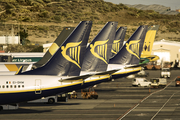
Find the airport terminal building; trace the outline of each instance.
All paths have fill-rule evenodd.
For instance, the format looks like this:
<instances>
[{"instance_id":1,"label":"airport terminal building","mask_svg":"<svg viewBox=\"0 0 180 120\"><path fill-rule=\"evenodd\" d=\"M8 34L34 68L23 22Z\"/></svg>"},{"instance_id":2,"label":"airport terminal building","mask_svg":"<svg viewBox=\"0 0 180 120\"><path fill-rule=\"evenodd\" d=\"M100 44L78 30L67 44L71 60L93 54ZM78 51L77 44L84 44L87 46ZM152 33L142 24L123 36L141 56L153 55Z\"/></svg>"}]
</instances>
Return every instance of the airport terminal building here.
<instances>
[{"instance_id":1,"label":"airport terminal building","mask_svg":"<svg viewBox=\"0 0 180 120\"><path fill-rule=\"evenodd\" d=\"M174 62L176 60L180 60L180 42L165 40L163 39L159 41L155 41L153 45L152 52L151 54L156 55L158 55L160 58L159 62L163 61L164 62Z\"/></svg>"}]
</instances>

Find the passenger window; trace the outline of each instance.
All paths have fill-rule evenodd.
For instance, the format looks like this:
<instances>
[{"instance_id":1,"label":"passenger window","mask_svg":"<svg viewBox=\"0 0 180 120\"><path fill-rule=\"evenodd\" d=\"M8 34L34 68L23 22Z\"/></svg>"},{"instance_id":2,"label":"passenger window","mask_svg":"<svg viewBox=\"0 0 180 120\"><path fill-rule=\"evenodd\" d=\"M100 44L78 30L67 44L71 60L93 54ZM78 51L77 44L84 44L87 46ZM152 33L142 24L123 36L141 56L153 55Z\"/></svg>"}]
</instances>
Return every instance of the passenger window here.
<instances>
[{"instance_id":1,"label":"passenger window","mask_svg":"<svg viewBox=\"0 0 180 120\"><path fill-rule=\"evenodd\" d=\"M11 88L14 86L10 85L10 89Z\"/></svg>"},{"instance_id":2,"label":"passenger window","mask_svg":"<svg viewBox=\"0 0 180 120\"><path fill-rule=\"evenodd\" d=\"M22 85L22 88L24 88L24 85Z\"/></svg>"},{"instance_id":3,"label":"passenger window","mask_svg":"<svg viewBox=\"0 0 180 120\"><path fill-rule=\"evenodd\" d=\"M16 85L14 85L14 88L16 88Z\"/></svg>"},{"instance_id":4,"label":"passenger window","mask_svg":"<svg viewBox=\"0 0 180 120\"><path fill-rule=\"evenodd\" d=\"M20 85L18 85L18 88L20 88Z\"/></svg>"},{"instance_id":5,"label":"passenger window","mask_svg":"<svg viewBox=\"0 0 180 120\"><path fill-rule=\"evenodd\" d=\"M1 85L0 87L1 89Z\"/></svg>"},{"instance_id":6,"label":"passenger window","mask_svg":"<svg viewBox=\"0 0 180 120\"><path fill-rule=\"evenodd\" d=\"M6 85L6 89L7 88L10 86Z\"/></svg>"},{"instance_id":7,"label":"passenger window","mask_svg":"<svg viewBox=\"0 0 180 120\"><path fill-rule=\"evenodd\" d=\"M3 88L5 88L4 84L2 87Z\"/></svg>"}]
</instances>

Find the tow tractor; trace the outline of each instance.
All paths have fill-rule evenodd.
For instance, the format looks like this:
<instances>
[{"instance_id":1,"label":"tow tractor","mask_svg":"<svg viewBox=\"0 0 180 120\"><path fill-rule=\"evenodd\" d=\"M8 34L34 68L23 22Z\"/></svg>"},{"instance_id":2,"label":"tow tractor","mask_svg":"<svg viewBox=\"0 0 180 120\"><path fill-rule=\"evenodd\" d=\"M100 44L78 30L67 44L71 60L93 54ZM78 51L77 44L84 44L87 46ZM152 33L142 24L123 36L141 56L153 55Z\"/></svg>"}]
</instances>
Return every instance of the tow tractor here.
<instances>
[{"instance_id":1,"label":"tow tractor","mask_svg":"<svg viewBox=\"0 0 180 120\"><path fill-rule=\"evenodd\" d=\"M150 79L151 83L151 88L158 88L163 87L164 88L167 84L167 79L165 78L152 78Z\"/></svg>"},{"instance_id":2,"label":"tow tractor","mask_svg":"<svg viewBox=\"0 0 180 120\"><path fill-rule=\"evenodd\" d=\"M0 107L0 111L3 110L15 110L19 108L19 104L11 104L7 105L1 105Z\"/></svg>"},{"instance_id":3,"label":"tow tractor","mask_svg":"<svg viewBox=\"0 0 180 120\"><path fill-rule=\"evenodd\" d=\"M96 93L93 87L90 88L82 89L81 90L81 95L83 98L84 99L93 99L91 98L97 99L98 97L97 91Z\"/></svg>"}]
</instances>

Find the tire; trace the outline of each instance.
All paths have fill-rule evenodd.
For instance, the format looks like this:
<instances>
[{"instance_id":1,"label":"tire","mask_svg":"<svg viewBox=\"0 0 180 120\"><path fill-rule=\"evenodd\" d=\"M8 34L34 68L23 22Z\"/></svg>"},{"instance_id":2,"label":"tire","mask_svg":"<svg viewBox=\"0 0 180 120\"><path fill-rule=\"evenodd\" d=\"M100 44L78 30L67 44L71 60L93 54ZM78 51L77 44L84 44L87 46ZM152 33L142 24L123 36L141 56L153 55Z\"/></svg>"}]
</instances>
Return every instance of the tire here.
<instances>
[{"instance_id":1,"label":"tire","mask_svg":"<svg viewBox=\"0 0 180 120\"><path fill-rule=\"evenodd\" d=\"M3 109L2 105L1 107L0 105L0 111L4 110Z\"/></svg>"},{"instance_id":2,"label":"tire","mask_svg":"<svg viewBox=\"0 0 180 120\"><path fill-rule=\"evenodd\" d=\"M94 99L98 99L98 95L94 95Z\"/></svg>"},{"instance_id":3,"label":"tire","mask_svg":"<svg viewBox=\"0 0 180 120\"><path fill-rule=\"evenodd\" d=\"M66 97L65 100L65 102L68 102L68 97Z\"/></svg>"},{"instance_id":4,"label":"tire","mask_svg":"<svg viewBox=\"0 0 180 120\"><path fill-rule=\"evenodd\" d=\"M140 87L140 84L138 84L138 87Z\"/></svg>"},{"instance_id":5,"label":"tire","mask_svg":"<svg viewBox=\"0 0 180 120\"><path fill-rule=\"evenodd\" d=\"M54 98L49 98L48 100L48 104L53 104L55 102Z\"/></svg>"}]
</instances>

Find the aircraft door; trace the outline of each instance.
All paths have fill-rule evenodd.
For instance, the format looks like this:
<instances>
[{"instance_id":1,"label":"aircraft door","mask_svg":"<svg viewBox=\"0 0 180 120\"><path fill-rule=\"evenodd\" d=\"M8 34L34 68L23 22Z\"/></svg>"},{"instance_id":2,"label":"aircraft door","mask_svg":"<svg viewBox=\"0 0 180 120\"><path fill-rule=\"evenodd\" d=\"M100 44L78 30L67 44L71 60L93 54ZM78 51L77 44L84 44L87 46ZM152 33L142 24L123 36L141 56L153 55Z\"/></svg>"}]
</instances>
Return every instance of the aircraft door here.
<instances>
[{"instance_id":1,"label":"aircraft door","mask_svg":"<svg viewBox=\"0 0 180 120\"><path fill-rule=\"evenodd\" d=\"M35 94L41 94L41 80L40 79L36 79L35 82Z\"/></svg>"}]
</instances>

